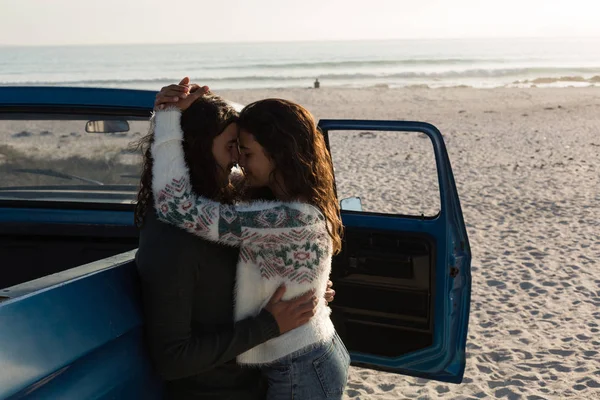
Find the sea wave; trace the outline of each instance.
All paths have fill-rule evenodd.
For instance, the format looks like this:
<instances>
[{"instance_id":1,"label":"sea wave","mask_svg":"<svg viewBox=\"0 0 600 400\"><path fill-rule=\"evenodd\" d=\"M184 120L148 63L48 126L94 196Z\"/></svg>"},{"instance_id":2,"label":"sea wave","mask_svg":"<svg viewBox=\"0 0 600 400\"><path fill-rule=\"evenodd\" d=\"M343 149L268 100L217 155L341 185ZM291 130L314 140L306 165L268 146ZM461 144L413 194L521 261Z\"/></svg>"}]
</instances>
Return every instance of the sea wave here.
<instances>
[{"instance_id":1,"label":"sea wave","mask_svg":"<svg viewBox=\"0 0 600 400\"><path fill-rule=\"evenodd\" d=\"M312 69L325 68L362 67L374 67L383 66L387 67L394 66L405 66L417 65L421 66L432 65L460 65L483 64L504 64L510 61L503 59L467 58L446 58L442 59L432 58L415 58L413 59L373 60L343 60L312 62L308 61L302 62L284 62L254 63L218 64L205 66L204 69L229 70L234 70L246 68L259 69L295 69L308 68Z\"/></svg>"},{"instance_id":2,"label":"sea wave","mask_svg":"<svg viewBox=\"0 0 600 400\"><path fill-rule=\"evenodd\" d=\"M201 82L258 82L311 81L318 77L322 80L351 82L356 81L408 80L415 79L434 82L446 79L467 78L517 78L513 83L550 83L559 81L588 82L596 83L600 82L600 68L517 68L483 69L451 70L433 72L413 71L382 73L329 73L310 75L305 74L295 75L254 75L222 76L191 74L194 81ZM159 78L135 79L120 78L114 79L101 79L43 80L5 81L0 84L41 85L84 85L155 84L170 83L179 81L180 77L157 77Z\"/></svg>"},{"instance_id":3,"label":"sea wave","mask_svg":"<svg viewBox=\"0 0 600 400\"><path fill-rule=\"evenodd\" d=\"M325 86L335 87L361 87L390 88L404 87L411 88L466 87L479 87L483 88L500 87L533 87L558 86L556 87L600 85L600 75L597 70L587 76L571 74L567 75L542 73L527 69L528 76L522 70L496 71L492 74L488 71L448 71L441 73L428 73L418 72L387 74L326 74L318 77ZM16 82L0 82L1 86L62 86L95 87L132 88L155 90L178 81L180 77L161 77L144 79L82 79L45 81L39 80ZM259 76L249 75L227 78L195 77L194 81L206 84L216 89L249 89L254 88L305 87L311 86L315 76Z\"/></svg>"},{"instance_id":4,"label":"sea wave","mask_svg":"<svg viewBox=\"0 0 600 400\"><path fill-rule=\"evenodd\" d=\"M572 76L550 77L541 77L533 79L519 80L512 83L515 84L548 84L565 82L588 83L600 83L600 75L595 75L589 78L585 78L581 76Z\"/></svg>"}]
</instances>

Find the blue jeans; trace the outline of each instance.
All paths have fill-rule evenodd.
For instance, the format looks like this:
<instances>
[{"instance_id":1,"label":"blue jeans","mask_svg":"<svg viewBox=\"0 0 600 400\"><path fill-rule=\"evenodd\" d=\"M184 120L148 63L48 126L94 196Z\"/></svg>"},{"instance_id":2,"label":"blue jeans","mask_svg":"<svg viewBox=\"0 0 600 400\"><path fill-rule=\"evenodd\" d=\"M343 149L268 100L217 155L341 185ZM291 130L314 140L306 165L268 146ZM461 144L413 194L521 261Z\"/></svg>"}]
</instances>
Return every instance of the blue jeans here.
<instances>
[{"instance_id":1,"label":"blue jeans","mask_svg":"<svg viewBox=\"0 0 600 400\"><path fill-rule=\"evenodd\" d=\"M323 343L319 343L300 350L270 364L261 367L261 371L268 381L267 400L307 400L330 399L342 399L348 376L348 371L351 357L337 333L332 338Z\"/></svg>"}]
</instances>

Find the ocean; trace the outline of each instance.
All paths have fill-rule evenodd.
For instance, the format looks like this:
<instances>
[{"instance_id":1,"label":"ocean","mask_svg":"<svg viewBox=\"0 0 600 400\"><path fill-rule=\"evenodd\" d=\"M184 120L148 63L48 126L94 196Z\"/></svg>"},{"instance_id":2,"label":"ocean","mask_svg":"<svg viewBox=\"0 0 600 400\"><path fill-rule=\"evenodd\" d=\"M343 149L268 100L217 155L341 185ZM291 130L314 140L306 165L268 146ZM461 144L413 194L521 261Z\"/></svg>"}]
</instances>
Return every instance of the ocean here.
<instances>
[{"instance_id":1,"label":"ocean","mask_svg":"<svg viewBox=\"0 0 600 400\"><path fill-rule=\"evenodd\" d=\"M214 90L225 89L309 87L318 78L322 87L368 87L375 86L400 87L425 86L433 88L463 86L477 87L574 86L600 85L600 38L577 39L509 39L449 40L394 40L380 41L243 43L148 45L67 46L59 47L0 47L0 85L51 85L138 88L156 90L187 75L194 81L208 85Z\"/></svg>"}]
</instances>

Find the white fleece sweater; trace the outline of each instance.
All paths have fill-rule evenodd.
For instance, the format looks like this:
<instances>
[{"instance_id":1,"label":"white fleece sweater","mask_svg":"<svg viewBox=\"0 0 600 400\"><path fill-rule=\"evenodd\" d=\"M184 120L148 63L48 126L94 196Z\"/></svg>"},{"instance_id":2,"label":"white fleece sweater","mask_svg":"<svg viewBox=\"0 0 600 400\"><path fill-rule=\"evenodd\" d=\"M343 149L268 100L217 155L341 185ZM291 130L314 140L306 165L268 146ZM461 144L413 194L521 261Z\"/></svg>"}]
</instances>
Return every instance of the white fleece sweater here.
<instances>
[{"instance_id":1,"label":"white fleece sweater","mask_svg":"<svg viewBox=\"0 0 600 400\"><path fill-rule=\"evenodd\" d=\"M320 300L316 315L306 324L257 346L237 357L238 363L259 365L269 363L309 345L330 339L334 333L334 327L329 317L330 311L323 298L331 268L332 242L326 228L326 220L322 213L312 205L295 202L254 202L232 206L218 203L194 194L191 189L189 172L185 163L182 145L183 135L180 125L181 111L174 109L159 111L155 114L154 143L152 147L153 165L153 190L155 206L160 220L170 223L206 239L228 245L240 247L240 257L237 265L234 316L236 321L257 315L282 283L286 285L284 300L294 298L313 289Z\"/></svg>"}]
</instances>

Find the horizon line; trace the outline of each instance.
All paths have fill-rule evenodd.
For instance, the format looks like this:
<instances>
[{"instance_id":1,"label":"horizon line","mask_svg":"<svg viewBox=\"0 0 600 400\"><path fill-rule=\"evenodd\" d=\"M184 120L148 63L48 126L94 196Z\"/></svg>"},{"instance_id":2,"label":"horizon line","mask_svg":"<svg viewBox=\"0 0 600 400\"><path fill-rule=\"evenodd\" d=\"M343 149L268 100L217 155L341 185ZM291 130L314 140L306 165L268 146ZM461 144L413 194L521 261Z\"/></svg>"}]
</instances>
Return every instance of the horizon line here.
<instances>
[{"instance_id":1,"label":"horizon line","mask_svg":"<svg viewBox=\"0 0 600 400\"><path fill-rule=\"evenodd\" d=\"M520 40L543 39L547 40L566 39L600 39L600 35L596 36L494 36L464 37L428 37L420 38L416 37L394 38L372 38L358 39L354 38L346 39L320 39L306 40L302 39L294 40L282 40L230 41L212 41L200 42L196 41L184 42L153 42L109 43L76 43L54 44L4 44L0 43L0 47L80 47L123 46L144 46L167 45L192 45L196 44L207 45L213 45L260 44L310 43L363 42L407 41L446 41L469 40Z\"/></svg>"}]
</instances>

